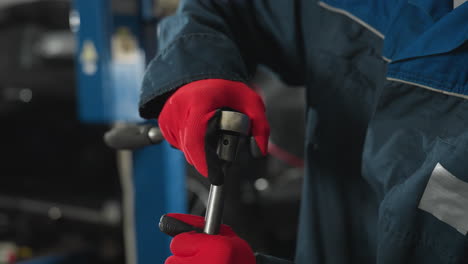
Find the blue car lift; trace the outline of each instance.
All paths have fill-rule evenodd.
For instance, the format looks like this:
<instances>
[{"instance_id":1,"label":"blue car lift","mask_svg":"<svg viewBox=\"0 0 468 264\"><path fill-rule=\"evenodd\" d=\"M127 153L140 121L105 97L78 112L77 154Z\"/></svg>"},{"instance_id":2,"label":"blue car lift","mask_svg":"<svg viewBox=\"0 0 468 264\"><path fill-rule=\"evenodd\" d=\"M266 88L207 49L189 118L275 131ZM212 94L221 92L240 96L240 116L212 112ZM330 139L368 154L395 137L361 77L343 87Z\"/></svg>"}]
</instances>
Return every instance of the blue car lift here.
<instances>
[{"instance_id":1,"label":"blue car lift","mask_svg":"<svg viewBox=\"0 0 468 264\"><path fill-rule=\"evenodd\" d=\"M77 47L76 70L78 86L79 119L87 123L113 124L120 123L138 123L145 122L138 116L138 103L140 85L147 62L154 54L155 46L147 43L155 43L157 18L153 14L153 0L74 0L70 18L71 28L76 34ZM168 212L186 212L185 170L183 154L172 148L166 143L156 146L152 146L132 152L119 151L118 156L120 175L122 184L124 216L126 257L126 264L163 263L169 254L169 237L158 231L158 222L161 215Z\"/></svg>"}]
</instances>

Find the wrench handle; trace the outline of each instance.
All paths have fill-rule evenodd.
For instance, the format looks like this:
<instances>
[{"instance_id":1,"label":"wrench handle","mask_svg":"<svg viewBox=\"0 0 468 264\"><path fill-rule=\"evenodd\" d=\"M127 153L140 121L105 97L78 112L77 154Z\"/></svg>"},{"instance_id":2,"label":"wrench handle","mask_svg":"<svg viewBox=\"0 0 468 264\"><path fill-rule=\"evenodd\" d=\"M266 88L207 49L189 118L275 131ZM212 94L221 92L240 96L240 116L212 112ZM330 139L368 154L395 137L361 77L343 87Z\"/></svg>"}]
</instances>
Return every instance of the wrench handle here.
<instances>
[{"instance_id":1,"label":"wrench handle","mask_svg":"<svg viewBox=\"0 0 468 264\"><path fill-rule=\"evenodd\" d=\"M206 213L205 216L205 220L204 233L212 235L218 234L219 230L222 220L223 210L224 194L223 185L215 186L217 185L210 185L210 192L208 200Z\"/></svg>"}]
</instances>

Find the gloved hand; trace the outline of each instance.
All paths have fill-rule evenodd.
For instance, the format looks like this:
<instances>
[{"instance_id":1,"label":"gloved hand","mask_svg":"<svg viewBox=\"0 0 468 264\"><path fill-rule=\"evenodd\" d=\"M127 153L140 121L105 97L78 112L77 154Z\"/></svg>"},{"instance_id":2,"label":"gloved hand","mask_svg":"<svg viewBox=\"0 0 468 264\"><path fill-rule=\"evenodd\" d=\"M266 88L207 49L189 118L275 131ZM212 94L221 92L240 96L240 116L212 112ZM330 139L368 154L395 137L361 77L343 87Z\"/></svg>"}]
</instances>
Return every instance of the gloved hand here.
<instances>
[{"instance_id":1,"label":"gloved hand","mask_svg":"<svg viewBox=\"0 0 468 264\"><path fill-rule=\"evenodd\" d=\"M173 256L170 256L165 262L165 264L255 264L256 262L253 252L247 242L238 237L232 229L226 225L221 225L219 235L209 235L194 231L182 233L175 236L172 241L170 247ZM193 226L197 228L203 229L205 221L203 217L193 215L179 214L167 214L167 216L174 218Z\"/></svg>"},{"instance_id":2,"label":"gloved hand","mask_svg":"<svg viewBox=\"0 0 468 264\"><path fill-rule=\"evenodd\" d=\"M203 176L216 175L220 169L216 153L216 139L213 143L213 136L216 130L217 122L209 121L219 119L219 109L226 108L240 112L248 116L251 122L251 134L254 138L261 152L266 156L269 133L269 126L266 118L264 105L262 99L244 83L219 79L208 79L193 82L179 88L167 99L158 119L160 129L166 140L173 146L183 151L188 162L194 166Z\"/></svg>"}]
</instances>

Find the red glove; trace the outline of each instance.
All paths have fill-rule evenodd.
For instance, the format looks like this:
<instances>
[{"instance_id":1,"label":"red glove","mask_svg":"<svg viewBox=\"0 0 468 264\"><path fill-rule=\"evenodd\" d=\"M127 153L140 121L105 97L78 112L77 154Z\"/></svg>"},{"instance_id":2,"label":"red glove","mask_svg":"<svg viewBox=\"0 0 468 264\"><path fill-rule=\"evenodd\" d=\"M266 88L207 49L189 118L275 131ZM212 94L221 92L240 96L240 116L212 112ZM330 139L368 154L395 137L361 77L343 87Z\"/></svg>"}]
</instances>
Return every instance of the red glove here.
<instances>
[{"instance_id":1,"label":"red glove","mask_svg":"<svg viewBox=\"0 0 468 264\"><path fill-rule=\"evenodd\" d=\"M225 108L229 108L245 114L250 118L251 124L251 134L254 138L261 152L266 156L269 133L269 126L266 118L264 105L259 95L258 95L244 83L219 79L208 79L193 82L179 88L166 102L162 110L158 119L160 129L166 140L173 146L183 151L188 162L194 166L204 177L208 176L208 169L212 170L211 165L217 164L214 162L208 166L213 153L208 153L206 149L213 149L213 146L208 146L204 143L208 140L206 136L210 130L209 122L215 115L218 109Z\"/></svg>"},{"instance_id":2,"label":"red glove","mask_svg":"<svg viewBox=\"0 0 468 264\"><path fill-rule=\"evenodd\" d=\"M230 227L226 225L221 225L219 235L209 235L193 231L179 234L174 237L170 246L171 251L174 255L169 257L164 264L255 264L256 262L253 252L247 242L238 237ZM166 215L177 219L198 228L203 228L205 221L203 217L193 215L179 214L168 214Z\"/></svg>"}]
</instances>

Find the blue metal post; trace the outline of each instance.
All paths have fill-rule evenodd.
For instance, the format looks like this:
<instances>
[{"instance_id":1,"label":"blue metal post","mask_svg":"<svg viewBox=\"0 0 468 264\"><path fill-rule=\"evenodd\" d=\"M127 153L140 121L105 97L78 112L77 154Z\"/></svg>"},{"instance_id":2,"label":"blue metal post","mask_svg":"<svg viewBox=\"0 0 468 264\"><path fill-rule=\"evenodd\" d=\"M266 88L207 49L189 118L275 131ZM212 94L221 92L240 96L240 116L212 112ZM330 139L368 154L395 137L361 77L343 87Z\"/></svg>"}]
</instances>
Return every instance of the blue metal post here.
<instances>
[{"instance_id":1,"label":"blue metal post","mask_svg":"<svg viewBox=\"0 0 468 264\"><path fill-rule=\"evenodd\" d=\"M183 157L180 152L170 147L166 142L160 146L148 147L136 152L134 156L135 177L134 181L135 199L135 204L137 244L137 253L138 263L164 263L165 258L169 257L169 244L170 238L159 231L158 226L159 218L164 214L170 212L185 212L185 189L180 187L185 185L185 178L180 176L185 174L185 170L183 164Z\"/></svg>"},{"instance_id":2,"label":"blue metal post","mask_svg":"<svg viewBox=\"0 0 468 264\"><path fill-rule=\"evenodd\" d=\"M110 89L109 84L111 77L109 65L111 60L110 38L111 14L109 1L98 0L94 1L78 0L74 0L74 6L76 12L72 12L78 20L76 39L77 43L76 72L78 84L78 98L79 102L78 107L78 111L80 119L85 122L101 122L110 121L109 99L106 95L107 90Z\"/></svg>"},{"instance_id":3,"label":"blue metal post","mask_svg":"<svg viewBox=\"0 0 468 264\"><path fill-rule=\"evenodd\" d=\"M109 0L74 0L75 14L79 17L80 23L77 33L78 50L77 55L77 73L79 85L78 94L79 115L82 121L91 123L142 122L138 114L138 101L140 85L145 66L145 51L142 47L143 39L141 7L146 7L141 3L134 3L137 8L136 13L129 8L119 8L120 3L127 5L138 0L113 1ZM169 255L169 238L165 235L158 231L158 220L162 214L170 212L186 212L184 156L178 151L171 148L168 144L164 143L159 146L149 147L133 152L133 183L135 235L137 263L163 263L165 258Z\"/></svg>"}]
</instances>

